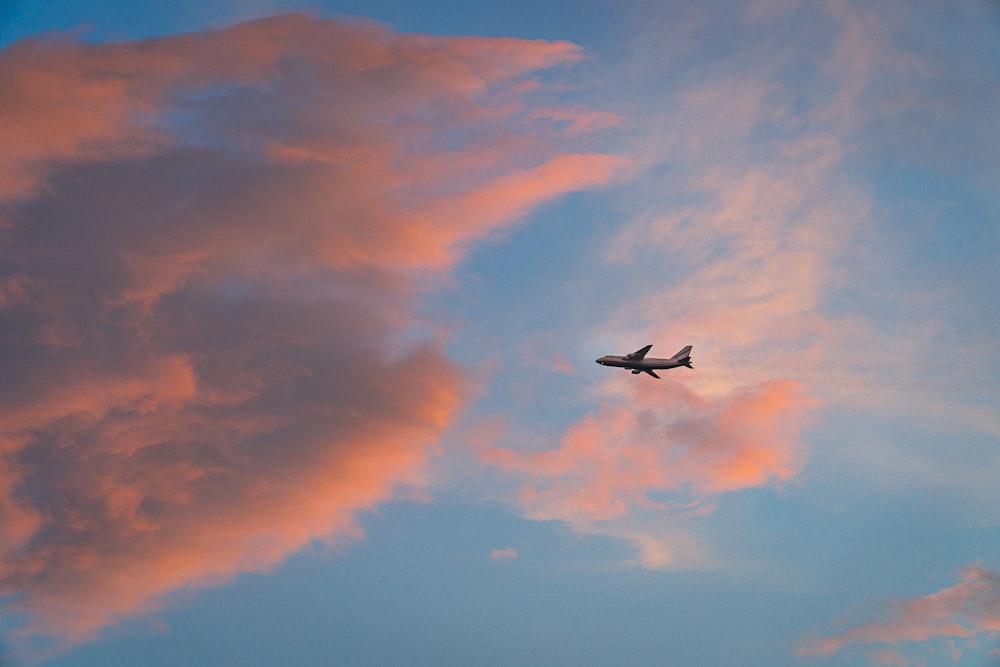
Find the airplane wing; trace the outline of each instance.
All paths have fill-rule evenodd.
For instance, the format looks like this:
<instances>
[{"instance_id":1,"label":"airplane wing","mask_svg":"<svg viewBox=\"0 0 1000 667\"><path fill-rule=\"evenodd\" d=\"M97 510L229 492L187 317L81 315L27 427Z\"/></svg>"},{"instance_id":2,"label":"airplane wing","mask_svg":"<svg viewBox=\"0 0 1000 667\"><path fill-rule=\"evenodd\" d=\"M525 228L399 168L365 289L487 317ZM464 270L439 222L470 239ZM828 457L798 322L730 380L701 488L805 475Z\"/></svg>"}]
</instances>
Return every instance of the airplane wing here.
<instances>
[{"instance_id":1,"label":"airplane wing","mask_svg":"<svg viewBox=\"0 0 1000 667\"><path fill-rule=\"evenodd\" d=\"M651 349L652 345L650 344L626 356L627 359L632 360L638 360L643 359L650 349Z\"/></svg>"},{"instance_id":2,"label":"airplane wing","mask_svg":"<svg viewBox=\"0 0 1000 667\"><path fill-rule=\"evenodd\" d=\"M646 369L645 372L657 379L661 379L659 375L657 375L654 371L650 369Z\"/></svg>"}]
</instances>

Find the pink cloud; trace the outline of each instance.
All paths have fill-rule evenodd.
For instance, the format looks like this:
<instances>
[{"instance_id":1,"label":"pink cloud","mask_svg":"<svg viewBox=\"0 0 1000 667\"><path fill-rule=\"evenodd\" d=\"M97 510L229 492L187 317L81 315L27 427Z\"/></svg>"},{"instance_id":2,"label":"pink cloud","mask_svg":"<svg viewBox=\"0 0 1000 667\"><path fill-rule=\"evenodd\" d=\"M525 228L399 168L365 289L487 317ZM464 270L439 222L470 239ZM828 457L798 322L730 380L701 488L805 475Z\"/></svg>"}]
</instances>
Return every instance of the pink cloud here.
<instances>
[{"instance_id":1,"label":"pink cloud","mask_svg":"<svg viewBox=\"0 0 1000 667\"><path fill-rule=\"evenodd\" d=\"M607 256L595 259L594 277L581 276L589 290L602 296L600 312L589 311L590 341L600 340L601 352L626 353L648 342L666 356L684 344L694 344L695 371L674 370L660 382L610 369L595 392L603 404L568 428L550 448L485 448L483 457L516 479L515 502L529 518L564 521L576 531L618 537L635 546L640 564L649 567L697 567L716 560L698 538L702 515L712 512L725 493L784 484L801 472L808 451L803 436L822 398L833 358L837 368L849 368L849 358L833 356L846 334L844 326L829 317L825 302L840 279L837 263L867 213L865 201L836 172L850 146L839 131L855 110L845 107L832 116L824 105L805 104L788 84L785 54L744 44L756 64L752 71L732 60L698 52L697 60L710 76L671 80L673 85L642 90L621 88L624 103L634 105L632 117L646 121L636 153L650 170L636 174L626 214L632 217L607 237ZM648 35L632 64L650 80L664 80L678 47ZM832 82L837 89L854 85L847 80Z\"/></svg>"},{"instance_id":2,"label":"pink cloud","mask_svg":"<svg viewBox=\"0 0 1000 667\"><path fill-rule=\"evenodd\" d=\"M610 402L566 431L556 449L529 451L490 447L481 452L484 460L520 478L519 503L529 517L546 520L561 519L582 532L613 534L629 540L641 551L643 564L655 567L674 565L671 548L649 530L627 524L645 509L676 516L696 516L706 508L704 499L726 492L775 484L794 476L805 458L800 436L817 404L794 381L777 381L744 388L720 399L703 398L680 384L668 381L661 384L635 382L620 401Z\"/></svg>"},{"instance_id":3,"label":"pink cloud","mask_svg":"<svg viewBox=\"0 0 1000 667\"><path fill-rule=\"evenodd\" d=\"M514 560L518 558L518 552L512 547L505 547L507 548L493 550L490 557L494 560Z\"/></svg>"},{"instance_id":4,"label":"pink cloud","mask_svg":"<svg viewBox=\"0 0 1000 667\"><path fill-rule=\"evenodd\" d=\"M539 451L485 450L486 460L512 472L519 481L517 502L530 517L563 520L580 532L617 536L634 544L641 564L652 567L699 566L715 559L697 538L699 518L713 509L719 496L745 489L779 485L800 474L808 451L803 436L816 410L831 397L829 373L852 374L849 337L858 331L831 317L826 300L845 281L838 264L868 212L866 202L837 173L850 146L841 130L854 124L858 110L849 105L860 72L845 65L831 76L838 108L803 103L789 83L785 54L744 45L757 63L752 72L726 58L699 60L711 76L679 80L674 87L651 89L634 101L636 118L646 118L644 144L635 150L652 169L636 176L633 217L608 239L610 269L600 273L591 289L622 297L609 300L599 338L604 341L636 340L625 352L651 341L665 355L685 344L694 344L696 371L676 371L661 383L612 371L596 392L605 402L566 431L555 448ZM650 77L662 77L670 47L649 39L637 61ZM851 54L835 45L838 62ZM615 275L614 291L601 283Z\"/></svg>"},{"instance_id":5,"label":"pink cloud","mask_svg":"<svg viewBox=\"0 0 1000 667\"><path fill-rule=\"evenodd\" d=\"M401 35L379 26L287 15L209 31L123 44L87 45L60 39L23 41L0 52L0 88L16 91L0 101L0 198L6 199L0 255L0 337L0 592L32 620L27 630L79 641L126 617L158 609L178 590L216 584L245 571L264 571L310 542L357 539L356 515L425 480L425 467L467 396L464 373L444 355L439 340L417 338L414 274L449 270L466 245L510 225L539 202L613 179L625 163L618 157L585 152L582 139L524 111L537 103L535 70L579 59L579 47L559 42Z\"/></svg>"},{"instance_id":6,"label":"pink cloud","mask_svg":"<svg viewBox=\"0 0 1000 667\"><path fill-rule=\"evenodd\" d=\"M883 619L862 623L837 634L807 640L798 648L798 654L806 656L829 656L853 644L879 647L947 641L954 639L973 640L996 637L1000 632L1000 578L997 574L978 565L962 569L959 582L955 585L920 598L894 600L887 603ZM871 654L877 658L890 657L895 661L885 664L913 664L902 660L899 651L877 647ZM957 644L949 643L948 649L961 652Z\"/></svg>"}]
</instances>

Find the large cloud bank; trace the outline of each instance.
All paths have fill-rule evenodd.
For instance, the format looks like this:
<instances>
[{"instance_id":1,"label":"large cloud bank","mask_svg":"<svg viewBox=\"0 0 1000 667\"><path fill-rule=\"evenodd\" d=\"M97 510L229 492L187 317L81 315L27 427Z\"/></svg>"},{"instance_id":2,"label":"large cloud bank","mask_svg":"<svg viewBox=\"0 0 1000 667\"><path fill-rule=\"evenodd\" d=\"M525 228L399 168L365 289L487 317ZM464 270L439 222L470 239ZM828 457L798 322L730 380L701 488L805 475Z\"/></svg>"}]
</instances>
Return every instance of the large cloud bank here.
<instances>
[{"instance_id":1,"label":"large cloud bank","mask_svg":"<svg viewBox=\"0 0 1000 667\"><path fill-rule=\"evenodd\" d=\"M535 77L538 70L580 58L579 49L569 43L402 35L378 26L291 15L205 32L130 43L92 45L57 39L21 41L0 52L0 135L0 235L0 593L28 619L27 630L80 640L125 617L158 608L175 589L218 583L241 571L264 570L311 541L356 537L355 513L387 499L407 484L420 484L428 456L462 404L463 377L414 310L415 278L448 270L470 241L487 236L545 199L607 181L622 165L618 158L569 150L581 130L609 120L584 110L552 108Z\"/></svg>"}]
</instances>

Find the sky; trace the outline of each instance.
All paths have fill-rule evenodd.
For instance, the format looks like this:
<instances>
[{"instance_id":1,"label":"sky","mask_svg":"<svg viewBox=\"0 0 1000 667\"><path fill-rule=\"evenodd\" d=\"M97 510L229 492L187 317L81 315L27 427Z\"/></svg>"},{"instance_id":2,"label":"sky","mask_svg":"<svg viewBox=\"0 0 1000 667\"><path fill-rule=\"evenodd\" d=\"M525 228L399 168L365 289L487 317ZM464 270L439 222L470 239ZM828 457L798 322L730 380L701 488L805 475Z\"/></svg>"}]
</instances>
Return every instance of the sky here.
<instances>
[{"instance_id":1,"label":"sky","mask_svg":"<svg viewBox=\"0 0 1000 667\"><path fill-rule=\"evenodd\" d=\"M60 667L147 665L766 665L777 667L1000 666L1000 88L1000 3L982 0L942 3L767 0L483 2L224 0L136 3L5 0L0 18L0 665ZM663 371L661 380L593 363L649 345L663 358L690 344L694 368Z\"/></svg>"}]
</instances>

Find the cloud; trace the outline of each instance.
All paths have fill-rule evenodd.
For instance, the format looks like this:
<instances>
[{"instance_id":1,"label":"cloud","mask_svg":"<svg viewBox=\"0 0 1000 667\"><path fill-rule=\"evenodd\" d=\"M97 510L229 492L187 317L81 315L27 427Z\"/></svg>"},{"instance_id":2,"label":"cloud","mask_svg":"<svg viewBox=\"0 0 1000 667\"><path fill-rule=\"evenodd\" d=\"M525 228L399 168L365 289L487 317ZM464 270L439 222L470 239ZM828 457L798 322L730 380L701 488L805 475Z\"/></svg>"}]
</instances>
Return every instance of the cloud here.
<instances>
[{"instance_id":1,"label":"cloud","mask_svg":"<svg viewBox=\"0 0 1000 667\"><path fill-rule=\"evenodd\" d=\"M712 511L708 499L721 493L770 485L789 479L799 471L804 459L800 436L816 404L792 381L778 381L747 387L721 399L705 399L679 383L632 383L625 398L607 404L567 430L557 448L537 452L492 447L482 451L483 460L521 478L518 503L528 517L539 520L563 520L579 532L616 535L633 543L640 553L640 561L647 567L688 566L695 564L676 557L678 549L653 532L630 526L629 520L648 512L681 519Z\"/></svg>"},{"instance_id":2,"label":"cloud","mask_svg":"<svg viewBox=\"0 0 1000 667\"><path fill-rule=\"evenodd\" d=\"M518 552L512 547L507 547L503 549L496 549L491 552L491 559L496 560L514 560L518 558Z\"/></svg>"},{"instance_id":3,"label":"cloud","mask_svg":"<svg viewBox=\"0 0 1000 667\"><path fill-rule=\"evenodd\" d=\"M645 8L625 65L609 84L637 139L631 149L642 169L622 188L621 223L599 244L606 256L587 258L577 289L588 296L576 319L592 349L622 353L651 342L666 355L684 344L694 344L695 371L675 371L662 385L611 370L592 391L601 404L551 443L524 450L486 450L487 461L514 473L519 484L511 499L530 517L565 521L577 531L619 537L637 546L642 564L681 566L711 560L700 530L717 498L737 490L784 483L802 471L808 451L803 434L820 405L833 406L847 414L886 417L990 435L997 428L982 399L996 383L988 371L993 347L980 309L965 332L945 322L946 302L914 292L913 282L888 289L912 231L879 219L869 175L884 175L872 161L888 126L900 122L892 137L920 133L925 126L893 112L901 105L920 116L932 110L921 96L947 83L940 66L913 52L915 15L896 8L876 12L844 6L737 2L661 13ZM955 489L975 480L980 500L995 496L984 467L963 464L993 456L987 453L945 461L937 446L916 457L907 441L905 457L884 455L897 489L917 480L903 468L918 460ZM864 475L873 450L867 434L824 455ZM959 356L947 382L965 383L967 393L943 391L940 369L925 362L929 349ZM712 447L688 449L688 435L667 427L689 414ZM952 292L950 300L963 305L982 282ZM915 85L904 90L884 84L903 71ZM925 257L912 257L914 267L940 290L938 277L923 270ZM733 438L723 424L746 425L743 441ZM974 78L983 85L987 75L969 59ZM979 349L980 363L964 357L963 349ZM715 451L717 458L692 456L697 451ZM944 219L935 224L946 230L956 221ZM659 400L644 394L654 384ZM989 135L973 124L972 135Z\"/></svg>"},{"instance_id":4,"label":"cloud","mask_svg":"<svg viewBox=\"0 0 1000 667\"><path fill-rule=\"evenodd\" d=\"M674 370L661 382L608 370L593 391L601 405L566 429L555 446L529 450L487 449L485 460L514 474L518 481L515 503L531 518L566 521L576 531L623 538L636 547L641 565L652 567L695 567L718 561L698 532L723 496L743 490L782 485L802 472L808 451L803 434L823 402L827 354L841 343L842 327L822 309L829 294L842 280L837 264L868 212L865 200L838 174L848 148L842 134L853 112L848 103L830 113L830 98L851 100L849 75L826 71L826 56L839 52L837 39L822 42L825 50L795 65L824 78L831 91L802 87L803 71L787 67L798 51L787 44L776 45L776 30L787 34L788 11L764 17L730 8L692 10L691 15L641 29L632 65L643 74L615 90L638 137L633 149L642 170L624 188L623 223L603 245L604 257L593 257L582 280L599 311L588 312L589 338L603 351L623 353L652 342L664 356L687 344L694 344L695 371Z\"/></svg>"},{"instance_id":5,"label":"cloud","mask_svg":"<svg viewBox=\"0 0 1000 667\"><path fill-rule=\"evenodd\" d=\"M265 570L314 540L338 542L359 537L356 513L391 499L403 486L424 484L426 464L465 401L466 378L417 314L415 277L450 270L467 244L495 233L545 199L607 182L625 165L622 158L587 152L581 133L566 133L528 112L556 104L535 79L536 70L579 59L579 47L562 42L404 35L376 25L289 15L209 31L119 44L80 44L65 38L22 41L0 51L1 118L0 199L4 199L0 248L0 593L29 618L26 631L73 641L91 638L104 626L166 605L173 591L222 583L240 572Z\"/></svg>"},{"instance_id":6,"label":"cloud","mask_svg":"<svg viewBox=\"0 0 1000 667\"><path fill-rule=\"evenodd\" d=\"M962 570L958 584L922 597L892 600L885 604L882 618L855 625L839 633L824 637L812 638L802 643L797 653L804 656L830 656L852 645L860 645L869 649L872 657L883 664L920 664L909 658L903 657L903 649L909 654L916 650L947 650L957 652L959 657L966 649L984 650L984 644L1000 635L1000 576L976 564Z\"/></svg>"},{"instance_id":7,"label":"cloud","mask_svg":"<svg viewBox=\"0 0 1000 667\"><path fill-rule=\"evenodd\" d=\"M963 3L935 18L897 6L876 9L780 2L736 3L700 10L712 16L675 25L677 39L665 40L658 31L643 40L641 79L657 77L673 85L653 86L634 106L645 111L641 155L650 170L637 179L630 220L613 238L615 267L635 283L615 287L634 296L611 320L629 328L648 327L646 338L672 330L697 335L700 351L740 362L731 368L763 380L775 373L804 381L828 402L865 410L874 404L898 414L963 428L988 421L987 415L971 416L970 402L947 396L938 372L923 363L929 349L949 349L953 355L951 382L982 386L996 376L982 361L995 355L964 352L992 348L986 333L992 329L981 273L991 271L990 253L962 248L962 239L981 241L980 249L996 245L981 233L994 194L981 180L1000 164L994 125L980 118L997 92L995 77L984 69L981 51L995 43L981 19L982 3ZM970 43L957 50L949 36L957 23L970 32ZM977 145L975 175L954 154L973 155L962 146ZM938 170L930 180L908 178L930 166ZM920 194L932 181L942 185L925 197Z\"/></svg>"}]
</instances>

